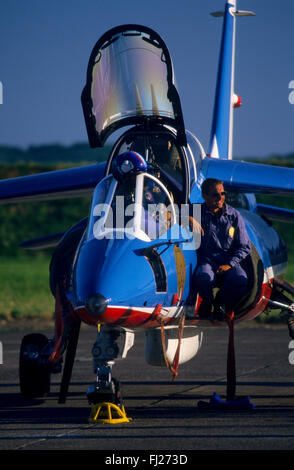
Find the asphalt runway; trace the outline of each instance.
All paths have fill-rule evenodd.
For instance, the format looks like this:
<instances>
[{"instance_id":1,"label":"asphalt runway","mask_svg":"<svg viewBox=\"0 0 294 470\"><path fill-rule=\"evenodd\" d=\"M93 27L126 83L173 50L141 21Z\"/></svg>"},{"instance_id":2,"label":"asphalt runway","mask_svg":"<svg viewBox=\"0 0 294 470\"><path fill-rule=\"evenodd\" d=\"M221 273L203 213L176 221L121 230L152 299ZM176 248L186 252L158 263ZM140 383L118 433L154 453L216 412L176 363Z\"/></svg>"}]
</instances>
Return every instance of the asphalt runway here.
<instances>
[{"instance_id":1,"label":"asphalt runway","mask_svg":"<svg viewBox=\"0 0 294 470\"><path fill-rule=\"evenodd\" d=\"M226 361L228 334L227 327L210 328L205 332L203 345L198 355L190 362L180 366L178 378L172 383L171 372L166 368L153 367L146 364L144 358L144 333L136 334L134 347L130 350L127 358L116 363L112 374L121 381L125 407L128 416L132 418L131 423L117 424L89 424L90 407L85 396L86 389L95 379L92 369L91 349L96 337L95 328L82 326L68 397L65 404L58 404L57 400L61 374L52 376L51 392L46 399L25 400L20 395L18 381L18 357L20 343L25 331L0 331L0 338L3 354L0 369L0 450L92 450L108 452L109 456L119 455L119 451L143 450L153 452L165 451L183 454L188 450L294 450L294 366L290 362L291 346L286 326L271 327L239 325L235 331L237 374L237 397L249 396L255 406L252 411L227 410L215 411L198 409L197 404L199 400L209 401L214 391L225 399L226 383Z\"/></svg>"}]
</instances>

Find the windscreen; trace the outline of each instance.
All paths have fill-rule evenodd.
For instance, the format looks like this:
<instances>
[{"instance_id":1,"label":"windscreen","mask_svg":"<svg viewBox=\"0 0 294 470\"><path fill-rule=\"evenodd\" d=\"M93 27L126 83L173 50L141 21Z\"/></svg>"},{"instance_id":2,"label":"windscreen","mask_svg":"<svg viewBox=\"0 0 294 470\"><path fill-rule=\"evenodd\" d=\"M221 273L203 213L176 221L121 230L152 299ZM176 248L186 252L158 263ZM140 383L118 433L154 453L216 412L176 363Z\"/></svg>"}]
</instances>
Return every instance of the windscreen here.
<instances>
[{"instance_id":1,"label":"windscreen","mask_svg":"<svg viewBox=\"0 0 294 470\"><path fill-rule=\"evenodd\" d=\"M142 231L146 233L151 240L161 237L176 221L173 203L170 195L164 186L155 178L145 174L143 182L142 200L141 227Z\"/></svg>"},{"instance_id":2,"label":"windscreen","mask_svg":"<svg viewBox=\"0 0 294 470\"><path fill-rule=\"evenodd\" d=\"M108 127L123 119L141 116L152 116L174 119L174 114L172 104L167 97L168 90L167 71L164 53L159 43L144 32L127 31L117 34L104 44L97 53L92 71L91 97L92 101L92 113L96 120L95 127L99 134Z\"/></svg>"},{"instance_id":3,"label":"windscreen","mask_svg":"<svg viewBox=\"0 0 294 470\"><path fill-rule=\"evenodd\" d=\"M87 240L90 240L96 237L96 233L100 234L104 229L104 224L105 218L107 218L110 211L110 204L112 200L114 191L115 191L117 184L116 180L110 175L102 180L96 187L93 193L92 201L90 211L89 221L87 233Z\"/></svg>"},{"instance_id":4,"label":"windscreen","mask_svg":"<svg viewBox=\"0 0 294 470\"><path fill-rule=\"evenodd\" d=\"M111 239L138 238L146 241L150 241L163 236L176 222L176 212L172 201L171 196L161 181L145 172L136 176L133 174L119 182L111 175L103 179L96 187L93 194L87 234L87 241L104 238Z\"/></svg>"}]
</instances>

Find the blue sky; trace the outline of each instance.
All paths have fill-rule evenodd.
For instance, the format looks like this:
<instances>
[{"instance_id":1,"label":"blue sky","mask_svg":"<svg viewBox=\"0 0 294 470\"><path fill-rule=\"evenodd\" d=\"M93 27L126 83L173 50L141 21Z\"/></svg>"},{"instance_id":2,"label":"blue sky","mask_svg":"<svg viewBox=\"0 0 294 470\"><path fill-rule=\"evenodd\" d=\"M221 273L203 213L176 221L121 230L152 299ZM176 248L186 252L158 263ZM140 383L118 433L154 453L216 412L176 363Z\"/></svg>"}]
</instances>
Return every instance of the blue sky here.
<instances>
[{"instance_id":1,"label":"blue sky","mask_svg":"<svg viewBox=\"0 0 294 470\"><path fill-rule=\"evenodd\" d=\"M0 145L16 145L25 148L30 145L61 143L67 145L78 142L86 142L87 138L79 96L85 83L87 64L91 50L98 38L107 30L116 25L127 23L140 23L155 29L166 42L172 57L186 125L200 140L208 151L222 20L211 17L209 12L224 9L224 0L149 0L144 2L136 0L49 0L11 0L1 5L0 32L0 80L3 85L3 102L0 106ZM294 0L284 0L279 3L273 0L238 0L238 9L255 11L257 17L237 18L235 91L242 97L243 106L235 111L233 155L237 157L264 156L294 152L294 106L289 103L289 82L294 79L294 32L293 28Z\"/></svg>"}]
</instances>

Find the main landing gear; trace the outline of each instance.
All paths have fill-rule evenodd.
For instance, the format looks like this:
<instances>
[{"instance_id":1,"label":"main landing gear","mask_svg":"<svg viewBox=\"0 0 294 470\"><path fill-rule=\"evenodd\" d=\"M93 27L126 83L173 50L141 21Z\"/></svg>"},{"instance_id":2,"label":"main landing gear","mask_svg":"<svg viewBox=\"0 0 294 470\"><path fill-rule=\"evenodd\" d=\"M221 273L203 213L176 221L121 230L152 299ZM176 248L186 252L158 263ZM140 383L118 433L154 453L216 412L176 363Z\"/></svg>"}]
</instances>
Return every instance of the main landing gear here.
<instances>
[{"instance_id":1,"label":"main landing gear","mask_svg":"<svg viewBox=\"0 0 294 470\"><path fill-rule=\"evenodd\" d=\"M281 309L280 316L287 324L289 335L294 340L294 302L287 297L284 293L284 291L294 297L294 288L290 284L283 280L275 279L274 281L275 293L272 299L267 299L269 304L272 308Z\"/></svg>"},{"instance_id":2,"label":"main landing gear","mask_svg":"<svg viewBox=\"0 0 294 470\"><path fill-rule=\"evenodd\" d=\"M47 396L50 391L50 383L51 373L57 373L61 371L61 362L50 364L48 360L50 353L50 347L51 343L45 335L37 333L25 335L21 344L19 360L19 368L20 390L22 395L26 398L35 398Z\"/></svg>"}]
</instances>

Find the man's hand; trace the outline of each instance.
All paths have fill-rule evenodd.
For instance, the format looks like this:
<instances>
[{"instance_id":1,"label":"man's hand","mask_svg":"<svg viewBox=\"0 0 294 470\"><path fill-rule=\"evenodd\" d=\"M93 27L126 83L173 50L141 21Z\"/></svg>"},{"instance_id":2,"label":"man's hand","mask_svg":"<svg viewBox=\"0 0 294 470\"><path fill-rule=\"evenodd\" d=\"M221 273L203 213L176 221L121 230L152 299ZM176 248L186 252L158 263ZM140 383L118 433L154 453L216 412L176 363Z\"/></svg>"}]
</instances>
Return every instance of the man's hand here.
<instances>
[{"instance_id":1,"label":"man's hand","mask_svg":"<svg viewBox=\"0 0 294 470\"><path fill-rule=\"evenodd\" d=\"M199 222L195 220L191 215L189 218L189 226L192 231L193 232L197 234L201 233L202 236L204 236L204 231Z\"/></svg>"},{"instance_id":2,"label":"man's hand","mask_svg":"<svg viewBox=\"0 0 294 470\"><path fill-rule=\"evenodd\" d=\"M216 270L216 274L221 274L229 270L230 268L231 270L231 266L229 265L222 265Z\"/></svg>"}]
</instances>

